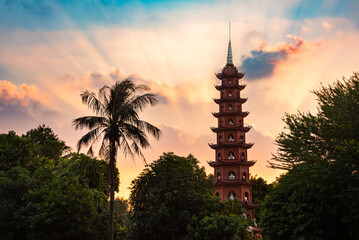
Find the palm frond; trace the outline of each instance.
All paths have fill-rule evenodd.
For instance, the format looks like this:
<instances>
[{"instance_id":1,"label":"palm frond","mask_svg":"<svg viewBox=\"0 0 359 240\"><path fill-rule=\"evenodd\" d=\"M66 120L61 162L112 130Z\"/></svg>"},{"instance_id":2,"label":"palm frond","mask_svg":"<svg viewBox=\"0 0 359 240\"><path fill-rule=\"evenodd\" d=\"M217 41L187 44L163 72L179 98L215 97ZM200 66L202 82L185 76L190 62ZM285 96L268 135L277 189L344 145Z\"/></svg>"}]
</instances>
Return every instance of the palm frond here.
<instances>
[{"instance_id":1,"label":"palm frond","mask_svg":"<svg viewBox=\"0 0 359 240\"><path fill-rule=\"evenodd\" d=\"M84 116L86 117L81 117L76 119L72 122L75 129L76 130L85 128L92 129L96 127L104 127L108 126L108 122L106 118L105 117L91 116Z\"/></svg>"},{"instance_id":2,"label":"palm frond","mask_svg":"<svg viewBox=\"0 0 359 240\"><path fill-rule=\"evenodd\" d=\"M99 156L106 159L107 160L109 159L110 147L110 139L109 137L110 131L106 131L104 134L103 139L101 146L99 150ZM116 149L114 149L115 153L116 155Z\"/></svg>"},{"instance_id":3,"label":"palm frond","mask_svg":"<svg viewBox=\"0 0 359 240\"><path fill-rule=\"evenodd\" d=\"M140 144L142 146L140 147L146 148L150 146L150 145L146 136L145 132L143 131L139 128L130 124L124 123L122 127L123 127L122 129L126 138L130 139L132 141Z\"/></svg>"},{"instance_id":4,"label":"palm frond","mask_svg":"<svg viewBox=\"0 0 359 240\"><path fill-rule=\"evenodd\" d=\"M108 100L109 93L111 90L112 89L108 86L106 85L104 86L99 90L98 97L99 100L103 105L106 109L108 113L108 109L107 107L109 103L109 98Z\"/></svg>"},{"instance_id":5,"label":"palm frond","mask_svg":"<svg viewBox=\"0 0 359 240\"><path fill-rule=\"evenodd\" d=\"M139 117L137 112L133 109L127 105L123 105L119 107L118 107L112 116L114 121L119 122L133 122L137 121Z\"/></svg>"},{"instance_id":6,"label":"palm frond","mask_svg":"<svg viewBox=\"0 0 359 240\"><path fill-rule=\"evenodd\" d=\"M98 134L101 129L101 127L98 127L88 132L88 133L81 137L82 138L78 141L77 146L78 152L80 151L82 146L88 146L90 142L97 140L99 136L99 134Z\"/></svg>"},{"instance_id":7,"label":"palm frond","mask_svg":"<svg viewBox=\"0 0 359 240\"><path fill-rule=\"evenodd\" d=\"M98 134L96 138L92 140L92 142L87 153L88 155L93 156L94 156L93 151L93 147L98 141L100 136L104 133L105 133L105 136L104 135L103 140L101 145L101 147L106 139L105 137L106 137L107 129L103 129L100 134ZM101 158L101 153L100 156Z\"/></svg>"},{"instance_id":8,"label":"palm frond","mask_svg":"<svg viewBox=\"0 0 359 240\"><path fill-rule=\"evenodd\" d=\"M127 138L125 137L121 137L116 140L116 142L118 146L121 150L122 152L125 156L130 155L132 158L134 155L130 147L130 145Z\"/></svg>"},{"instance_id":9,"label":"palm frond","mask_svg":"<svg viewBox=\"0 0 359 240\"><path fill-rule=\"evenodd\" d=\"M139 120L137 120L136 125L141 129L143 129L148 133L155 137L156 140L160 140L159 139L161 135L161 130L153 125L145 121Z\"/></svg>"},{"instance_id":10,"label":"palm frond","mask_svg":"<svg viewBox=\"0 0 359 240\"><path fill-rule=\"evenodd\" d=\"M106 111L106 109L105 107L98 98L97 98L95 93L87 90L81 94L82 99L82 103L87 105L96 115L100 115L103 116Z\"/></svg>"},{"instance_id":11,"label":"palm frond","mask_svg":"<svg viewBox=\"0 0 359 240\"><path fill-rule=\"evenodd\" d=\"M141 157L140 158L145 162L146 165L147 163L145 157L142 152L140 148L136 142L134 142L136 141L132 142L131 147L132 151L137 155Z\"/></svg>"},{"instance_id":12,"label":"palm frond","mask_svg":"<svg viewBox=\"0 0 359 240\"><path fill-rule=\"evenodd\" d=\"M126 79L124 81L118 82L111 88L110 95L112 109L117 109L119 106L128 104L127 103L127 102L135 92L135 84L131 81L132 80Z\"/></svg>"},{"instance_id":13,"label":"palm frond","mask_svg":"<svg viewBox=\"0 0 359 240\"><path fill-rule=\"evenodd\" d=\"M156 105L158 101L157 100L156 95L151 93L147 93L142 95L136 96L134 97L129 104L130 107L136 110L138 109L138 110L142 111L147 105L151 105L152 106Z\"/></svg>"}]
</instances>

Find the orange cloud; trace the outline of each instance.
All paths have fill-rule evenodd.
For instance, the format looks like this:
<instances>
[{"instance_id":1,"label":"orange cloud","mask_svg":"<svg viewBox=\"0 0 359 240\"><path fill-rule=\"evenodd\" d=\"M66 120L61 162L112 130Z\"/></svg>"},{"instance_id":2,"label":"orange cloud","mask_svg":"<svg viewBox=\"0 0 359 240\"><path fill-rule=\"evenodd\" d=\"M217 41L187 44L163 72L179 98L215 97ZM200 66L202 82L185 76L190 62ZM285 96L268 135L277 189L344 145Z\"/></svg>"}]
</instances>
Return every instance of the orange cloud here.
<instances>
[{"instance_id":1,"label":"orange cloud","mask_svg":"<svg viewBox=\"0 0 359 240\"><path fill-rule=\"evenodd\" d=\"M257 51L274 52L283 52L287 54L290 54L302 52L307 50L313 47L319 46L321 42L322 41L311 42L313 41L306 41L302 38L295 35L289 34L285 36L289 39L294 41L294 43L292 43L282 42L274 46L271 46L264 42L263 41L257 49Z\"/></svg>"},{"instance_id":2,"label":"orange cloud","mask_svg":"<svg viewBox=\"0 0 359 240\"><path fill-rule=\"evenodd\" d=\"M0 80L0 103L7 106L8 105L20 105L24 107L27 107L31 101L40 101L41 99L41 94L38 89L35 85L30 85L30 86L24 83L23 83L18 86L17 86L10 82L5 80Z\"/></svg>"}]
</instances>

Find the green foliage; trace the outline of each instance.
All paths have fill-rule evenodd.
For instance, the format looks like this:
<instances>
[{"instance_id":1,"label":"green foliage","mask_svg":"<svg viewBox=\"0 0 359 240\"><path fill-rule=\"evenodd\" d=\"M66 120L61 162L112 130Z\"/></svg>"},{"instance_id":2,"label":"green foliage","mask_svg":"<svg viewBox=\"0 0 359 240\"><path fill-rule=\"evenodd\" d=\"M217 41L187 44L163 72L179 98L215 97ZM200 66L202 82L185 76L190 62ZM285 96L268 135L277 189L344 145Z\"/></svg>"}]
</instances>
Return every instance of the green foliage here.
<instances>
[{"instance_id":1,"label":"green foliage","mask_svg":"<svg viewBox=\"0 0 359 240\"><path fill-rule=\"evenodd\" d=\"M28 135L18 136L13 132L0 135L0 166L0 239L37 239L105 239L109 215L107 189L107 174L108 164L104 161L100 161L95 158L91 158L82 154L71 154L66 158L60 158L61 151L57 151L56 155L49 154L58 158L54 160L43 156L49 153L44 152L40 153L40 144L48 147L55 146L66 146L60 141L56 144L56 137L49 142L36 142L34 138L38 129L30 130ZM115 239L122 239L126 233L127 203L121 200L116 200L116 214L115 219L120 237ZM45 135L55 136L48 128ZM116 182L120 181L116 170Z\"/></svg>"},{"instance_id":2,"label":"green foliage","mask_svg":"<svg viewBox=\"0 0 359 240\"><path fill-rule=\"evenodd\" d=\"M26 135L20 136L16 135L15 131L11 131L7 134L0 134L0 171L6 171L15 166L21 166L27 168L31 168L34 163L35 165L38 158L45 157L55 160L59 159L63 153L69 149L64 142L60 140L50 127L43 125L33 129L29 130Z\"/></svg>"},{"instance_id":3,"label":"green foliage","mask_svg":"<svg viewBox=\"0 0 359 240\"><path fill-rule=\"evenodd\" d=\"M103 232L103 222L107 220L107 206L108 202L105 194L95 188L90 187L82 181L80 176L73 172L73 160L63 159L58 159L60 168L55 167L52 160L45 158L41 158L33 172L19 166L13 168L5 172L0 172L0 197L1 201L0 210L0 232L7 234L5 239L101 239Z\"/></svg>"},{"instance_id":4,"label":"green foliage","mask_svg":"<svg viewBox=\"0 0 359 240\"><path fill-rule=\"evenodd\" d=\"M114 239L117 240L126 239L127 235L128 235L128 231L127 227L129 223L128 222L129 215L128 208L128 201L123 199L124 198L116 198L114 202Z\"/></svg>"},{"instance_id":5,"label":"green foliage","mask_svg":"<svg viewBox=\"0 0 359 240\"><path fill-rule=\"evenodd\" d=\"M234 207L233 202L229 203L220 202L218 197L213 196L212 191L213 180L207 177L203 168L198 167L198 160L191 155L187 157L181 157L177 156L172 153L166 153L158 160L147 166L147 168L132 182L130 199L131 211L132 215L130 219L131 223L130 228L130 235L131 239L213 239L213 236L207 237L211 228L219 230L217 236L227 237L227 239L233 239L247 226L244 220L240 220L239 216L243 214L243 210L239 204ZM222 224L226 224L230 221L235 221L225 228L221 228ZM205 227L206 222L211 222L212 227L208 228ZM234 224L240 221L242 225Z\"/></svg>"},{"instance_id":6,"label":"green foliage","mask_svg":"<svg viewBox=\"0 0 359 240\"><path fill-rule=\"evenodd\" d=\"M266 180L265 180L261 177L260 177L255 176L250 178L250 182L254 184L252 188L252 201L256 203L262 204L266 196L271 194L274 188L274 184L268 184ZM262 208L260 207L254 210L254 211L257 223L258 222L260 221L261 210Z\"/></svg>"},{"instance_id":7,"label":"green foliage","mask_svg":"<svg viewBox=\"0 0 359 240\"><path fill-rule=\"evenodd\" d=\"M281 133L276 141L279 147L278 155L272 160L272 167L290 169L287 173L281 176L272 194L265 199L262 207L261 224L266 239L357 239L359 234L359 172L359 76L357 72L349 79L345 79L341 82L336 82L333 86L323 87L318 91L314 91L318 99L318 115L299 113L295 115L286 115L285 122L289 131L288 133Z\"/></svg>"},{"instance_id":8,"label":"green foliage","mask_svg":"<svg viewBox=\"0 0 359 240\"><path fill-rule=\"evenodd\" d=\"M21 166L25 167L29 165L33 161L35 154L32 152L34 151L33 146L31 139L18 136L14 131L11 131L7 134L0 134L0 171L5 171L9 170L13 167L17 166Z\"/></svg>"},{"instance_id":9,"label":"green foliage","mask_svg":"<svg viewBox=\"0 0 359 240\"><path fill-rule=\"evenodd\" d=\"M87 185L91 188L94 188L102 192L108 196L108 185L109 185L107 177L108 165L105 160L99 160L95 158L90 157L83 154L78 154L72 153L68 155L67 161L63 161L59 164L58 168L66 167L71 169L71 173L79 178L79 181L83 184ZM115 181L116 189L118 192L119 182L119 175L118 170L116 167L115 176Z\"/></svg>"},{"instance_id":10,"label":"green foliage","mask_svg":"<svg viewBox=\"0 0 359 240\"><path fill-rule=\"evenodd\" d=\"M36 129L32 129L27 132L25 136L25 137L30 138L33 144L33 149L35 156L39 158L44 157L48 157L48 158L56 160L62 156L62 154L69 150L69 147L65 145L64 141L59 140L58 136L54 133L52 129L44 125L40 126L39 125Z\"/></svg>"},{"instance_id":11,"label":"green foliage","mask_svg":"<svg viewBox=\"0 0 359 240\"><path fill-rule=\"evenodd\" d=\"M307 239L352 239L359 234L357 227L359 222L359 181L358 174L353 174L336 162L321 162L314 165L310 165L306 163L300 164L294 167L286 174L281 177L273 193L264 201L261 225L263 227L266 239L293 239L303 236Z\"/></svg>"},{"instance_id":12,"label":"green foliage","mask_svg":"<svg viewBox=\"0 0 359 240\"><path fill-rule=\"evenodd\" d=\"M248 232L246 229L248 227L248 223L244 219L243 217L233 214L226 215L218 213L213 213L212 215L206 216L199 221L197 229L193 229L189 228L191 230L186 238L187 239L216 240L220 239L233 240L240 240L249 239Z\"/></svg>"},{"instance_id":13,"label":"green foliage","mask_svg":"<svg viewBox=\"0 0 359 240\"><path fill-rule=\"evenodd\" d=\"M344 149L352 146L355 155L356 147L359 143L359 73L355 73L348 79L343 78L343 81L338 81L331 86L323 87L319 90L314 92L318 100L318 114L314 115L310 113L299 113L295 115L286 114L283 120L286 124L287 132L281 132L276 141L278 148L278 153L273 158L270 164L273 168L290 169L293 165L305 162L310 164L314 164L320 161L333 161L340 157ZM348 163L358 168L359 164L358 161Z\"/></svg>"},{"instance_id":14,"label":"green foliage","mask_svg":"<svg viewBox=\"0 0 359 240\"><path fill-rule=\"evenodd\" d=\"M261 177L260 177L255 176L250 178L250 182L254 184L252 188L252 196L253 202L258 203L262 203L266 196L271 194L270 193L273 191L274 188L274 184L268 184L266 180L265 180Z\"/></svg>"}]
</instances>

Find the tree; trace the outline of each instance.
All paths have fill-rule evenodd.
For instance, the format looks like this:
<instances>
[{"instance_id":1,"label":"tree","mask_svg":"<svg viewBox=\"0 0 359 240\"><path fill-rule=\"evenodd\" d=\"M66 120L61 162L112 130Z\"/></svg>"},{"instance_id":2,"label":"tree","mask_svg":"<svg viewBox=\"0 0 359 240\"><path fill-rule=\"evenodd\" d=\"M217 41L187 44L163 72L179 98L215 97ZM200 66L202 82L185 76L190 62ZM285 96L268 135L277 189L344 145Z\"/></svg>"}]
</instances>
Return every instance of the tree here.
<instances>
[{"instance_id":1,"label":"tree","mask_svg":"<svg viewBox=\"0 0 359 240\"><path fill-rule=\"evenodd\" d=\"M126 239L128 232L128 224L129 226L128 220L129 216L128 207L128 201L122 198L117 198L115 199L114 210L114 238L115 240Z\"/></svg>"},{"instance_id":2,"label":"tree","mask_svg":"<svg viewBox=\"0 0 359 240\"><path fill-rule=\"evenodd\" d=\"M231 240L241 240L250 239L248 235L247 226L248 228L248 222L244 220L243 216L241 216L234 214L224 214L216 212L204 217L199 220L198 224L196 224L197 227L194 232L190 227L189 229L193 231L188 231L189 233L186 239L211 240L216 240L220 239Z\"/></svg>"},{"instance_id":3,"label":"tree","mask_svg":"<svg viewBox=\"0 0 359 240\"><path fill-rule=\"evenodd\" d=\"M67 146L66 146L64 141L60 140L50 127L48 127L45 125L41 125L36 128L37 129L32 129L28 131L24 137L27 137L31 139L34 145L34 155L40 158L43 157L48 157L48 158L56 160L61 157L63 153L71 149Z\"/></svg>"},{"instance_id":4,"label":"tree","mask_svg":"<svg viewBox=\"0 0 359 240\"><path fill-rule=\"evenodd\" d=\"M333 85L326 87L322 86L320 90L314 91L318 101L318 113L314 115L310 113L286 114L283 120L286 125L287 132L280 133L276 140L278 147L278 152L269 163L271 167L288 170L292 168L295 164L306 162L310 164L314 164L320 161L335 161L342 155L344 150L355 150L359 143L359 105L358 101L359 97L359 73L355 73L348 79L343 78L343 81L336 81ZM359 161L349 162L347 163L355 168L359 168Z\"/></svg>"},{"instance_id":5,"label":"tree","mask_svg":"<svg viewBox=\"0 0 359 240\"><path fill-rule=\"evenodd\" d=\"M44 239L105 239L109 217L108 190L108 184L107 180L108 166L107 162L81 154L72 153L60 158L63 152L54 150L47 151L45 147L60 146L66 146L57 137L50 128L46 127L47 131L40 131L41 135L33 134L43 127L28 131L29 134L18 136L12 130L7 134L0 134L0 239L35 239L39 240ZM127 216L125 204L117 199L116 204L116 233L122 237L126 231L126 220ZM115 169L115 181L118 187L119 177L117 169ZM46 141L37 141L41 138ZM51 156L56 159L48 158Z\"/></svg>"},{"instance_id":6,"label":"tree","mask_svg":"<svg viewBox=\"0 0 359 240\"><path fill-rule=\"evenodd\" d=\"M10 131L6 134L0 134L0 171L7 171L16 166L28 167L33 161L35 157L33 146L31 139L18 136L14 131Z\"/></svg>"},{"instance_id":7,"label":"tree","mask_svg":"<svg viewBox=\"0 0 359 240\"><path fill-rule=\"evenodd\" d=\"M279 179L277 186L270 196L265 200L262 206L262 210L261 225L266 239L297 239L301 237L304 239L357 239L359 232L357 228L359 221L359 179L357 174L352 174L346 169L334 162L322 162L312 165L305 163L299 164L295 166Z\"/></svg>"},{"instance_id":8,"label":"tree","mask_svg":"<svg viewBox=\"0 0 359 240\"><path fill-rule=\"evenodd\" d=\"M53 131L52 129L44 125L36 127L36 129L32 129L27 132L26 135L18 136L14 131L10 131L6 134L0 134L0 171L6 171L15 166L21 166L26 168L31 166L38 158L45 157L55 160L59 159L63 153L69 150L69 147L61 140L58 137Z\"/></svg>"},{"instance_id":9,"label":"tree","mask_svg":"<svg viewBox=\"0 0 359 240\"><path fill-rule=\"evenodd\" d=\"M266 239L357 239L359 235L358 225L359 225L359 134L359 76L357 72L351 78L338 81L331 86L322 88L315 92L318 102L318 113L314 115L310 113L299 113L295 115L286 115L284 120L287 126L288 132L280 134L276 141L279 147L278 153L271 162L272 167L284 169L288 169L288 172L280 177L274 190L270 196L266 198L262 206L263 210L261 224Z\"/></svg>"},{"instance_id":10,"label":"tree","mask_svg":"<svg viewBox=\"0 0 359 240\"><path fill-rule=\"evenodd\" d=\"M101 239L106 233L106 229L102 225L108 221L108 202L106 194L101 189L101 184L90 186L89 183L91 178L84 173L78 173L79 158L86 157L81 155L70 159L59 158L55 167L54 161L44 157L39 159L28 169L21 166L15 166L7 171L0 171L0 239L94 239ZM107 168L101 170L103 175L106 175ZM103 164L99 161L93 159L94 163Z\"/></svg>"},{"instance_id":11,"label":"tree","mask_svg":"<svg viewBox=\"0 0 359 240\"><path fill-rule=\"evenodd\" d=\"M88 154L93 155L93 145L101 140L101 145L99 149L99 156L109 160L108 180L109 184L110 202L109 239L113 240L114 230L113 213L114 215L114 194L116 186L114 175L117 154L118 150L122 151L125 155L138 156L144 158L140 148L146 148L150 146L146 133L153 135L158 140L160 136L160 130L156 127L145 121L139 120L138 112L143 110L148 105L155 105L157 102L155 95L151 93L143 93L150 89L144 85L136 85L130 80L127 79L120 82L116 82L112 87L105 86L99 90L98 96L94 93L87 90L81 94L82 102L88 106L97 116L87 116L78 118L72 121L76 130L79 129L88 128L90 131L79 140L77 146L79 152L82 146L89 146Z\"/></svg>"},{"instance_id":12,"label":"tree","mask_svg":"<svg viewBox=\"0 0 359 240\"><path fill-rule=\"evenodd\" d=\"M206 176L204 169L198 166L198 160L191 155L184 157L177 156L172 153L165 153L163 156L146 167L140 175L136 179L132 181L130 200L131 211L130 224L130 239L196 239L201 240L208 239L234 239L244 232L248 224L244 219L242 215L244 211L238 201L220 202L220 198L213 196L212 189L213 179ZM211 230L217 230L216 235L210 234Z\"/></svg>"},{"instance_id":13,"label":"tree","mask_svg":"<svg viewBox=\"0 0 359 240\"><path fill-rule=\"evenodd\" d=\"M270 195L274 188L274 184L268 184L266 180L265 180L261 177L254 176L253 178L251 175L250 182L254 184L252 188L252 201L261 205L267 195ZM254 210L256 220L258 222L260 221L261 207L258 208Z\"/></svg>"}]
</instances>

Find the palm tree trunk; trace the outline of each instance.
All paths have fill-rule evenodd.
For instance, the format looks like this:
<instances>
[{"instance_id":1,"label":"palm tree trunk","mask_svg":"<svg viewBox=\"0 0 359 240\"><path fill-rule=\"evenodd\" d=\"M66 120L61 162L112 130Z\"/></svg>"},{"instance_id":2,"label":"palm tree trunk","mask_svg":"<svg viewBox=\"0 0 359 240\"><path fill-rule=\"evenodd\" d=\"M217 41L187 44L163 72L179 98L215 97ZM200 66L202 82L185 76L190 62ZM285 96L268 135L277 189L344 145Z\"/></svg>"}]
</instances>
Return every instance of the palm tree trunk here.
<instances>
[{"instance_id":1,"label":"palm tree trunk","mask_svg":"<svg viewBox=\"0 0 359 240\"><path fill-rule=\"evenodd\" d=\"M113 240L114 238L114 218L113 220L114 212L114 188L113 184L111 184L110 189L110 211L109 228L109 240Z\"/></svg>"},{"instance_id":2,"label":"palm tree trunk","mask_svg":"<svg viewBox=\"0 0 359 240\"><path fill-rule=\"evenodd\" d=\"M110 185L109 189L110 195L110 208L109 221L108 236L108 240L113 240L114 238L114 199L115 183L114 178L115 158L115 142L110 140L111 141L110 150L110 159L108 176Z\"/></svg>"}]
</instances>

